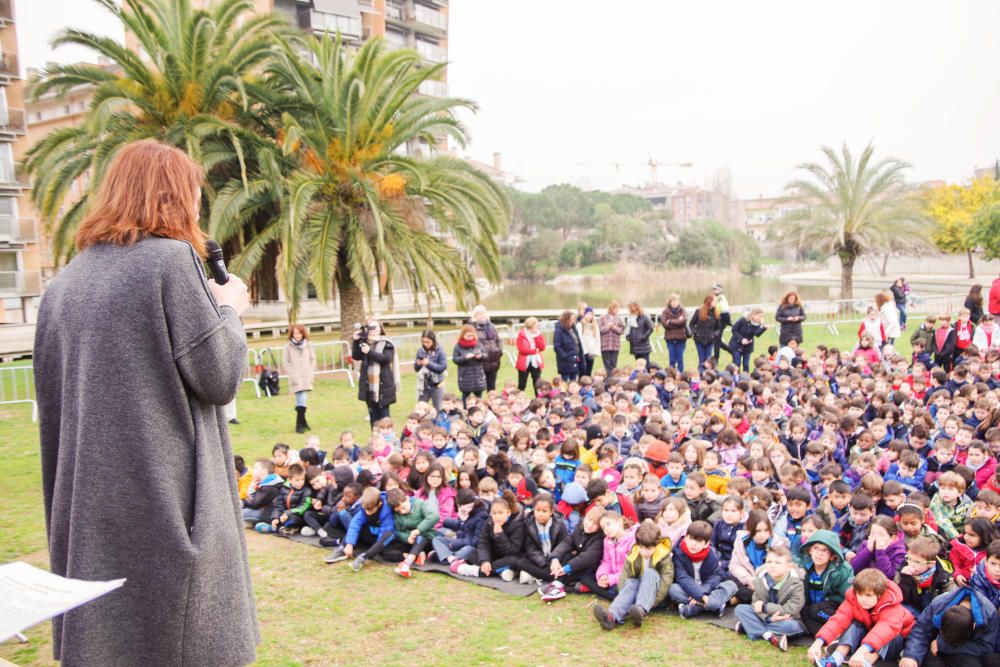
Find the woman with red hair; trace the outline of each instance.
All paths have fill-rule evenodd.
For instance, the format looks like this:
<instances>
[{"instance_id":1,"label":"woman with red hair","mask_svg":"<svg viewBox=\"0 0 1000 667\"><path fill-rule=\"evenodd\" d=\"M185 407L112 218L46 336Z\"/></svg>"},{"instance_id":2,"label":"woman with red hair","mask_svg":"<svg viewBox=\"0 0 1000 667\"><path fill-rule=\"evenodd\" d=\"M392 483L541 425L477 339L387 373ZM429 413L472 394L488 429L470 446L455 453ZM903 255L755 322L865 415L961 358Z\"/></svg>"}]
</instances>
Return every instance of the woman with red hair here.
<instances>
[{"instance_id":1,"label":"woman with red hair","mask_svg":"<svg viewBox=\"0 0 1000 667\"><path fill-rule=\"evenodd\" d=\"M223 286L206 279L203 264L205 238L199 226L201 169L179 150L149 139L125 146L113 160L76 236L77 256L53 279L40 304L33 360L39 410L44 499L51 568L58 575L87 580L126 579L124 587L53 620L54 656L65 664L238 665L253 662L259 637L230 444L222 408L236 396L246 365L246 336L240 317L249 304L246 286L235 275Z\"/></svg>"}]
</instances>

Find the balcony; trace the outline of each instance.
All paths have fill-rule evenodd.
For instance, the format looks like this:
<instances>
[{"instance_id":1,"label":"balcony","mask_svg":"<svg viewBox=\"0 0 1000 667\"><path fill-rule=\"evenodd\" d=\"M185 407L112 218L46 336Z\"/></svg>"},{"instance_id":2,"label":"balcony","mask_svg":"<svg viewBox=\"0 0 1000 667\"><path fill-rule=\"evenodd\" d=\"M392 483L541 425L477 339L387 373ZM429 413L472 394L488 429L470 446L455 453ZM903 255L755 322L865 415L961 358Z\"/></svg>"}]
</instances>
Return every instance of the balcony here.
<instances>
[{"instance_id":1,"label":"balcony","mask_svg":"<svg viewBox=\"0 0 1000 667\"><path fill-rule=\"evenodd\" d=\"M387 2L385 6L385 11L386 19L390 21L403 22L403 7L396 5L392 5Z\"/></svg>"},{"instance_id":2,"label":"balcony","mask_svg":"<svg viewBox=\"0 0 1000 667\"><path fill-rule=\"evenodd\" d=\"M0 0L0 27L2 27L13 23L13 13L12 0Z\"/></svg>"},{"instance_id":3,"label":"balcony","mask_svg":"<svg viewBox=\"0 0 1000 667\"><path fill-rule=\"evenodd\" d=\"M38 243L38 229L35 219L20 219L14 216L6 215L0 215L0 243L21 244Z\"/></svg>"},{"instance_id":4,"label":"balcony","mask_svg":"<svg viewBox=\"0 0 1000 667\"><path fill-rule=\"evenodd\" d=\"M22 190L30 187L30 180L21 170L20 166L8 161L0 160L0 190L5 191L9 191L14 190L18 192Z\"/></svg>"},{"instance_id":5,"label":"balcony","mask_svg":"<svg viewBox=\"0 0 1000 667\"><path fill-rule=\"evenodd\" d=\"M13 137L27 134L26 114L24 110L20 109L0 109L0 136L6 135Z\"/></svg>"},{"instance_id":6,"label":"balcony","mask_svg":"<svg viewBox=\"0 0 1000 667\"><path fill-rule=\"evenodd\" d=\"M14 79L19 78L18 58L16 53L10 52L0 52L0 81L9 82Z\"/></svg>"},{"instance_id":7,"label":"balcony","mask_svg":"<svg viewBox=\"0 0 1000 667\"><path fill-rule=\"evenodd\" d=\"M417 51L420 56L429 62L436 64L446 62L448 55L447 49L424 41L417 41L415 45Z\"/></svg>"},{"instance_id":8,"label":"balcony","mask_svg":"<svg viewBox=\"0 0 1000 667\"><path fill-rule=\"evenodd\" d=\"M424 95L433 97L444 98L448 97L449 88L447 82L432 80L424 80L419 87L419 92Z\"/></svg>"},{"instance_id":9,"label":"balcony","mask_svg":"<svg viewBox=\"0 0 1000 667\"><path fill-rule=\"evenodd\" d=\"M0 298L36 296L41 294L41 273L38 271L0 271Z\"/></svg>"},{"instance_id":10,"label":"balcony","mask_svg":"<svg viewBox=\"0 0 1000 667\"><path fill-rule=\"evenodd\" d=\"M345 37L361 38L362 34L362 24L360 18L340 15L312 10L309 14L310 20L310 26L313 31L319 34L328 32L333 35L339 31Z\"/></svg>"},{"instance_id":11,"label":"balcony","mask_svg":"<svg viewBox=\"0 0 1000 667\"><path fill-rule=\"evenodd\" d=\"M441 34L446 32L448 25L447 16L435 10L420 4L415 4L412 14L408 14L407 18L412 22L416 24L414 28L421 31L433 34Z\"/></svg>"}]
</instances>

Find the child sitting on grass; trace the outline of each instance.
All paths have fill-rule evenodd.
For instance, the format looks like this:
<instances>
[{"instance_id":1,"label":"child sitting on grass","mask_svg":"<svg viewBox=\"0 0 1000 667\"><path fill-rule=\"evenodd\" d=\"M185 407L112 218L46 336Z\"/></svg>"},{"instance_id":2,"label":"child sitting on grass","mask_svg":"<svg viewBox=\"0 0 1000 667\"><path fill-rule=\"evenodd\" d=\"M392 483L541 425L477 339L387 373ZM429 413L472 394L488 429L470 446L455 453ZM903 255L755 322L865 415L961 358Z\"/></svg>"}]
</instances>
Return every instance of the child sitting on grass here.
<instances>
[{"instance_id":1,"label":"child sitting on grass","mask_svg":"<svg viewBox=\"0 0 1000 667\"><path fill-rule=\"evenodd\" d=\"M737 584L728 578L726 570L722 569L718 555L711 546L712 526L705 521L698 520L692 523L683 539L673 550L675 581L670 587L668 593L671 599L679 603L679 612L682 618L691 618L706 610L717 613L720 617L724 615L728 600L737 593Z\"/></svg>"},{"instance_id":2,"label":"child sitting on grass","mask_svg":"<svg viewBox=\"0 0 1000 667\"><path fill-rule=\"evenodd\" d=\"M894 660L898 658L905 640L914 624L914 617L902 604L902 594L897 584L889 580L878 569L870 568L859 572L836 613L820 629L808 652L809 660L821 667L839 666L849 661L853 664L870 665L879 659ZM826 646L834 647L828 656L823 655Z\"/></svg>"},{"instance_id":3,"label":"child sitting on grass","mask_svg":"<svg viewBox=\"0 0 1000 667\"><path fill-rule=\"evenodd\" d=\"M408 497L402 489L396 488L387 492L386 499L393 512L393 517L396 539L384 552L386 559L391 561L401 558L402 562L394 569L395 573L404 578L411 578L411 565L415 562L422 565L431 541L437 534L434 528L440 518L436 510L428 501Z\"/></svg>"},{"instance_id":4,"label":"child sitting on grass","mask_svg":"<svg viewBox=\"0 0 1000 667\"><path fill-rule=\"evenodd\" d=\"M635 545L626 560L618 594L608 609L601 604L595 604L592 613L603 629L612 630L627 619L639 628L647 614L664 602L674 578L670 542L660 537L660 528L652 521L647 519L637 528Z\"/></svg>"},{"instance_id":5,"label":"child sitting on grass","mask_svg":"<svg viewBox=\"0 0 1000 667\"><path fill-rule=\"evenodd\" d=\"M783 544L769 547L762 573L754 578L752 604L739 604L735 609L738 622L735 628L736 632L745 632L750 640L764 639L780 650L787 651L788 639L805 631L799 619L805 600L804 585L795 572L791 550Z\"/></svg>"},{"instance_id":6,"label":"child sitting on grass","mask_svg":"<svg viewBox=\"0 0 1000 667\"><path fill-rule=\"evenodd\" d=\"M524 525L520 515L520 509L513 493L507 489L502 495L493 501L490 511L490 517L484 524L481 530L477 546L477 558L480 567L469 564L464 564L455 569L457 573L464 576L490 576L495 575L508 582L514 580L514 568L522 553L524 541Z\"/></svg>"}]
</instances>

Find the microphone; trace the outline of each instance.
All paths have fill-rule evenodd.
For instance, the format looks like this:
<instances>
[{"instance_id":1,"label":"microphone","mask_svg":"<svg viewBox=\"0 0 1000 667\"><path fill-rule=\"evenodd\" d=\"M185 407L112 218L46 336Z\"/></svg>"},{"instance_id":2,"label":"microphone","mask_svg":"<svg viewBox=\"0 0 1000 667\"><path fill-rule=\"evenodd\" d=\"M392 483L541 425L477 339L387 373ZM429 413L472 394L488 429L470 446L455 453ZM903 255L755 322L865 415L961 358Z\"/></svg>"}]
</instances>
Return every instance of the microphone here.
<instances>
[{"instance_id":1,"label":"microphone","mask_svg":"<svg viewBox=\"0 0 1000 667\"><path fill-rule=\"evenodd\" d=\"M216 283L222 285L227 283L229 279L229 275L226 267L223 250L216 241L209 239L205 244L209 254L207 262L210 271Z\"/></svg>"}]
</instances>

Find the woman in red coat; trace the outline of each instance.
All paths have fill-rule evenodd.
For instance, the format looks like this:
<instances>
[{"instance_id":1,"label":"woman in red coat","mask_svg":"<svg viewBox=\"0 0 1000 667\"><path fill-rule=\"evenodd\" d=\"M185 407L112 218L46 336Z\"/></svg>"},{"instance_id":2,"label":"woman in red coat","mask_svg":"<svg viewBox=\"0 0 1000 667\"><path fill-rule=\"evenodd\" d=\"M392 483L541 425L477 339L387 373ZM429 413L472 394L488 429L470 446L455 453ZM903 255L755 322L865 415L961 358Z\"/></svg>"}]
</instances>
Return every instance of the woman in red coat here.
<instances>
[{"instance_id":1,"label":"woman in red coat","mask_svg":"<svg viewBox=\"0 0 1000 667\"><path fill-rule=\"evenodd\" d=\"M527 380L530 375L535 396L538 395L537 387L544 364L542 354L546 346L545 339L539 330L537 317L530 317L526 319L524 327L519 331L516 340L518 355L516 366L518 373L518 387L520 391L524 391L527 385Z\"/></svg>"}]
</instances>

